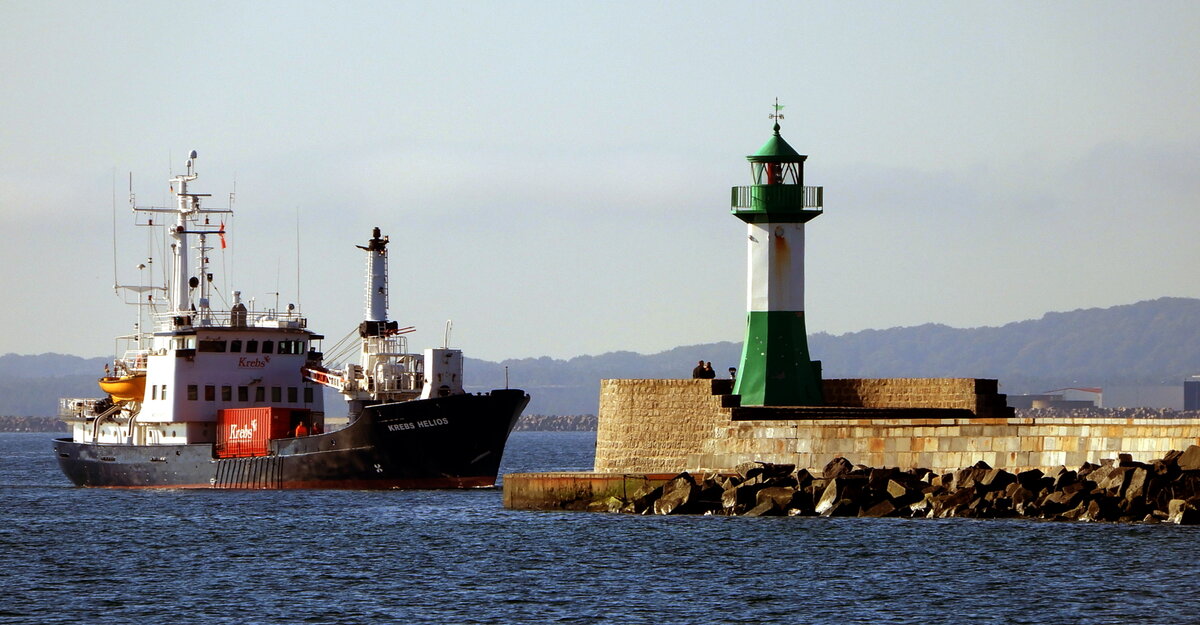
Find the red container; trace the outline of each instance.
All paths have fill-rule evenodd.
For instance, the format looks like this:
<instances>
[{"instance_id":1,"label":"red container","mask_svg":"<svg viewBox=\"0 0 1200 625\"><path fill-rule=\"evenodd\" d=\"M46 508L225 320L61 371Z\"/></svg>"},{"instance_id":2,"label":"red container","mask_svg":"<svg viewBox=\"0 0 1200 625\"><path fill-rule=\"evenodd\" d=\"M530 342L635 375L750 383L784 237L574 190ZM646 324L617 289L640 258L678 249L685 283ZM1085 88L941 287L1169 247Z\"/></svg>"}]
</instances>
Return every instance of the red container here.
<instances>
[{"instance_id":1,"label":"red container","mask_svg":"<svg viewBox=\"0 0 1200 625\"><path fill-rule=\"evenodd\" d=\"M257 407L253 408L224 409L218 410L218 420L216 456L222 458L263 456L268 454L268 440L289 437L291 428L292 410L287 408L271 407Z\"/></svg>"}]
</instances>

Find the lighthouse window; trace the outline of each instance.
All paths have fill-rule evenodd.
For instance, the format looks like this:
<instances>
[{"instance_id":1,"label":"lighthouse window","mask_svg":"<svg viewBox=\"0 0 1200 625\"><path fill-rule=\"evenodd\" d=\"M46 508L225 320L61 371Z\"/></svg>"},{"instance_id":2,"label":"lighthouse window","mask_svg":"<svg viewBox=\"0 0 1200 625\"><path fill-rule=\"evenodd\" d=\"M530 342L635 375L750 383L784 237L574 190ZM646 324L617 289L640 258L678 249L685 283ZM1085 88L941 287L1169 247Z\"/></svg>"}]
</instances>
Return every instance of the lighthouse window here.
<instances>
[{"instance_id":1,"label":"lighthouse window","mask_svg":"<svg viewBox=\"0 0 1200 625\"><path fill-rule=\"evenodd\" d=\"M240 353L242 350L242 340L230 340L229 351L233 353Z\"/></svg>"},{"instance_id":2,"label":"lighthouse window","mask_svg":"<svg viewBox=\"0 0 1200 625\"><path fill-rule=\"evenodd\" d=\"M269 340L264 340L262 343L262 354L269 354L273 353L273 341Z\"/></svg>"},{"instance_id":3,"label":"lighthouse window","mask_svg":"<svg viewBox=\"0 0 1200 625\"><path fill-rule=\"evenodd\" d=\"M193 384L187 386L187 399L193 401L198 400L198 386Z\"/></svg>"},{"instance_id":4,"label":"lighthouse window","mask_svg":"<svg viewBox=\"0 0 1200 625\"><path fill-rule=\"evenodd\" d=\"M246 386L238 386L238 402L245 402L249 401L249 388Z\"/></svg>"},{"instance_id":5,"label":"lighthouse window","mask_svg":"<svg viewBox=\"0 0 1200 625\"><path fill-rule=\"evenodd\" d=\"M304 387L304 403L312 403L314 395L312 387Z\"/></svg>"},{"instance_id":6,"label":"lighthouse window","mask_svg":"<svg viewBox=\"0 0 1200 625\"><path fill-rule=\"evenodd\" d=\"M255 388L255 402L260 403L265 402L265 387L260 386Z\"/></svg>"},{"instance_id":7,"label":"lighthouse window","mask_svg":"<svg viewBox=\"0 0 1200 625\"><path fill-rule=\"evenodd\" d=\"M215 401L215 385L205 385L205 401Z\"/></svg>"},{"instance_id":8,"label":"lighthouse window","mask_svg":"<svg viewBox=\"0 0 1200 625\"><path fill-rule=\"evenodd\" d=\"M221 397L222 401L227 402L232 401L232 386L221 386Z\"/></svg>"},{"instance_id":9,"label":"lighthouse window","mask_svg":"<svg viewBox=\"0 0 1200 625\"><path fill-rule=\"evenodd\" d=\"M274 403L278 403L282 401L282 387L275 386L277 387L272 387L271 401Z\"/></svg>"},{"instance_id":10,"label":"lighthouse window","mask_svg":"<svg viewBox=\"0 0 1200 625\"><path fill-rule=\"evenodd\" d=\"M298 387L288 387L288 394L287 392L288 399L288 403L298 403Z\"/></svg>"},{"instance_id":11,"label":"lighthouse window","mask_svg":"<svg viewBox=\"0 0 1200 625\"><path fill-rule=\"evenodd\" d=\"M257 353L258 349L258 340L247 340L245 348L245 353Z\"/></svg>"}]
</instances>

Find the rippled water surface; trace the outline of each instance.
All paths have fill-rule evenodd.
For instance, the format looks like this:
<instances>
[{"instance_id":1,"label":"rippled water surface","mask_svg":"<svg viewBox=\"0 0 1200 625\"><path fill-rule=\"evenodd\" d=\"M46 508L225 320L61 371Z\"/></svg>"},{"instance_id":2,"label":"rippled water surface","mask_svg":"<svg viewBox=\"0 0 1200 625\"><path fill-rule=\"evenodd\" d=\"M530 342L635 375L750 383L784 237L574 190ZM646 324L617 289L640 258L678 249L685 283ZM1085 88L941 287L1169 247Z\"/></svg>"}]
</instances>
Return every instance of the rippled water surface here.
<instances>
[{"instance_id":1,"label":"rippled water surface","mask_svg":"<svg viewBox=\"0 0 1200 625\"><path fill-rule=\"evenodd\" d=\"M1200 530L1189 527L1055 523L1024 521L675 517L507 511L501 507L501 491L122 491L75 489L60 474L46 434L0 434L0 623L1014 623L1173 623L1200 620L1193 575L1200 573ZM506 451L503 471L590 469L593 434L515 432Z\"/></svg>"}]
</instances>

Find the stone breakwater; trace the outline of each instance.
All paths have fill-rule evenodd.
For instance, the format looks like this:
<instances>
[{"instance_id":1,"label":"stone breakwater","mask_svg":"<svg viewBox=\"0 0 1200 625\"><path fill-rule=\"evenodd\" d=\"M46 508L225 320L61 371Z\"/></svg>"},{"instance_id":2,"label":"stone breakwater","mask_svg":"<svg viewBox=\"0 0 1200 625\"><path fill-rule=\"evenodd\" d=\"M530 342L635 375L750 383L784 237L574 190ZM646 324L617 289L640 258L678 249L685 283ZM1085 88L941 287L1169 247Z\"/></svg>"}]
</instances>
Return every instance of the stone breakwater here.
<instances>
[{"instance_id":1,"label":"stone breakwater","mask_svg":"<svg viewBox=\"0 0 1200 625\"><path fill-rule=\"evenodd\" d=\"M597 416L589 415L522 415L515 425L512 431L595 431L597 426Z\"/></svg>"},{"instance_id":2,"label":"stone breakwater","mask_svg":"<svg viewBox=\"0 0 1200 625\"><path fill-rule=\"evenodd\" d=\"M56 417L16 416L0 416L0 431L7 432L69 432L64 422Z\"/></svg>"},{"instance_id":3,"label":"stone breakwater","mask_svg":"<svg viewBox=\"0 0 1200 625\"><path fill-rule=\"evenodd\" d=\"M709 515L943 518L1024 518L1057 520L1200 524L1200 446L1192 446L1183 452L1173 451L1150 463L1134 462L1128 455L1072 470L1064 467L1048 473L1035 469L1013 473L983 463L940 475L925 469L873 468L853 465L843 457L831 461L819 474L789 465L747 462L731 474L698 475L683 472L654 487L648 484L625 499L612 495L596 500L561 501L564 508L639 514L705 514Z\"/></svg>"},{"instance_id":4,"label":"stone breakwater","mask_svg":"<svg viewBox=\"0 0 1200 625\"><path fill-rule=\"evenodd\" d=\"M998 391L997 380L962 378L823 380L828 405L801 407L741 406L729 380L603 380L593 470L598 473L649 474L688 472L693 474L728 473L747 462L790 464L816 471L835 458L848 457L869 467L926 468L941 474L980 462L1015 473L1035 468L1049 473L1061 466L1075 467L1128 453L1143 463L1200 442L1200 414L1148 409L1015 414Z\"/></svg>"}]
</instances>

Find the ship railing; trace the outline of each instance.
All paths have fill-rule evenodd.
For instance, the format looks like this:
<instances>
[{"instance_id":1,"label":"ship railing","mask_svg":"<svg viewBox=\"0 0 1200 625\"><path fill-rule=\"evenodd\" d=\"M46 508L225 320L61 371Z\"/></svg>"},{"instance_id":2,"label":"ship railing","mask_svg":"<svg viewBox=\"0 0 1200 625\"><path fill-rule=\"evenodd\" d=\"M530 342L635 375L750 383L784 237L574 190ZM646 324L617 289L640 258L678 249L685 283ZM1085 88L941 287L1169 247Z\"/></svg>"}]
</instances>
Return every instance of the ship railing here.
<instances>
[{"instance_id":1,"label":"ship railing","mask_svg":"<svg viewBox=\"0 0 1200 625\"><path fill-rule=\"evenodd\" d=\"M147 367L147 357L151 354L151 350L127 350L122 357L115 361L115 368L114 375L134 375L146 373Z\"/></svg>"},{"instance_id":2,"label":"ship railing","mask_svg":"<svg viewBox=\"0 0 1200 625\"><path fill-rule=\"evenodd\" d=\"M89 413L94 414L96 404L103 398L59 398L59 416L64 418L77 417L82 417Z\"/></svg>"},{"instance_id":3,"label":"ship railing","mask_svg":"<svg viewBox=\"0 0 1200 625\"><path fill-rule=\"evenodd\" d=\"M377 378L375 391L382 393L405 392L415 392L421 390L423 383L423 374L419 372L403 372L401 373Z\"/></svg>"},{"instance_id":4,"label":"ship railing","mask_svg":"<svg viewBox=\"0 0 1200 625\"><path fill-rule=\"evenodd\" d=\"M423 358L415 354L408 354L398 353L390 355L389 362L382 362L378 364L374 376L375 391L385 393L419 391L424 381L424 365Z\"/></svg>"},{"instance_id":5,"label":"ship railing","mask_svg":"<svg viewBox=\"0 0 1200 625\"><path fill-rule=\"evenodd\" d=\"M400 335L380 337L367 337L363 348L366 352L387 358L396 358L413 355L407 353L407 337Z\"/></svg>"},{"instance_id":6,"label":"ship railing","mask_svg":"<svg viewBox=\"0 0 1200 625\"><path fill-rule=\"evenodd\" d=\"M307 328L307 320L302 314L294 312L282 312L272 309L261 311L215 311L207 309L200 311L179 311L154 314L156 331L165 332L185 327L247 327L270 328Z\"/></svg>"}]
</instances>

